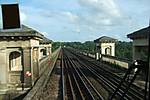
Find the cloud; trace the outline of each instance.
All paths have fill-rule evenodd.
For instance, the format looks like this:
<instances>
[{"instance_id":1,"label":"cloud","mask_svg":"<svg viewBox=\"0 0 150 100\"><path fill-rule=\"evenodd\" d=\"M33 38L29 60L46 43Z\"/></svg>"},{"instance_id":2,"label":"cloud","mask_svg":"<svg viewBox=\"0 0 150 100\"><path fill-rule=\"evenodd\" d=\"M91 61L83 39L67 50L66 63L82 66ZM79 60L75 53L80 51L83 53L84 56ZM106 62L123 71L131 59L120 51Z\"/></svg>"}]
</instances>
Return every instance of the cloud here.
<instances>
[{"instance_id":1,"label":"cloud","mask_svg":"<svg viewBox=\"0 0 150 100\"><path fill-rule=\"evenodd\" d=\"M121 27L128 27L128 28L135 27L135 23L133 19L131 19L126 13L125 14L121 8L120 9L119 3L114 0L78 0L79 5L81 6L80 8L81 12L78 12L78 20L75 21L78 21L78 25L82 30L84 26L84 30L89 30L89 32L103 32L104 34L113 31L117 29L117 30ZM76 13L75 15L77 15ZM119 34L118 32L117 34Z\"/></svg>"},{"instance_id":2,"label":"cloud","mask_svg":"<svg viewBox=\"0 0 150 100\"><path fill-rule=\"evenodd\" d=\"M132 30L133 30L137 27L138 23L140 27L143 25L143 21L146 17L142 17L144 19L140 19L142 23L139 23L139 19L142 16L148 16L148 12L149 10L143 6L143 8L141 7L136 8L136 5L135 2L138 2L138 0L130 0L126 1L120 0L71 0L67 1L65 0L53 0L50 2L47 0L41 1L43 0L31 0L31 2L21 1L23 2L21 6L21 20L26 24L39 30L48 36L55 40L78 40L83 41L87 39L93 39L102 35L115 36L126 36L125 33L127 33ZM138 16L136 10L138 10ZM145 0L141 1L143 2L147 0ZM132 7L134 11L131 10ZM112 35L112 34L116 34L116 35ZM129 10L130 12L127 11ZM117 37L120 38L122 37Z\"/></svg>"},{"instance_id":3,"label":"cloud","mask_svg":"<svg viewBox=\"0 0 150 100\"><path fill-rule=\"evenodd\" d=\"M78 33L82 32L81 31L80 27L77 26L76 31Z\"/></svg>"},{"instance_id":4,"label":"cloud","mask_svg":"<svg viewBox=\"0 0 150 100\"><path fill-rule=\"evenodd\" d=\"M97 30L100 26L102 27L109 26L118 25L119 22L120 24L121 18L121 14L118 7L115 3L114 0L78 0L78 3L80 6L76 12L72 11L63 11L56 14L59 16L63 16L63 18L67 18L69 22L73 24L77 27L80 27L75 30L77 30L81 29L86 26L88 29L88 27L92 28L92 30L96 29L97 27ZM67 21L66 22L67 24Z\"/></svg>"},{"instance_id":5,"label":"cloud","mask_svg":"<svg viewBox=\"0 0 150 100\"><path fill-rule=\"evenodd\" d=\"M105 14L106 15L114 16L115 17L119 17L120 15L120 11L119 11L117 6L114 1L115 0L79 0L80 5L86 7L90 9L92 9L92 11L100 12Z\"/></svg>"},{"instance_id":6,"label":"cloud","mask_svg":"<svg viewBox=\"0 0 150 100\"><path fill-rule=\"evenodd\" d=\"M71 21L69 22L75 23L79 20L79 16L70 12L63 12L64 16L65 16Z\"/></svg>"}]
</instances>

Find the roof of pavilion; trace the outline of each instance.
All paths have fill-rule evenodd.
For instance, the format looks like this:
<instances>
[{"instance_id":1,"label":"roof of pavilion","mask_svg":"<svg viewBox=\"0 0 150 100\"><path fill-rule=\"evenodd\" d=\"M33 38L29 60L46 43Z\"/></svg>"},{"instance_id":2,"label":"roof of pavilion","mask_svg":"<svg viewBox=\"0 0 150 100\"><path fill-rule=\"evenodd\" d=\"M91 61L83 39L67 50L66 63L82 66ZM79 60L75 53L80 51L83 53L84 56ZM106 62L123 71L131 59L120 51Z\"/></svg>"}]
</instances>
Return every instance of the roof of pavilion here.
<instances>
[{"instance_id":1,"label":"roof of pavilion","mask_svg":"<svg viewBox=\"0 0 150 100\"><path fill-rule=\"evenodd\" d=\"M93 41L96 43L100 43L98 42L103 43L116 42L118 40L107 36L103 36Z\"/></svg>"},{"instance_id":2,"label":"roof of pavilion","mask_svg":"<svg viewBox=\"0 0 150 100\"><path fill-rule=\"evenodd\" d=\"M43 36L42 40L40 40L40 44L48 44L52 43L52 40L49 39Z\"/></svg>"},{"instance_id":3,"label":"roof of pavilion","mask_svg":"<svg viewBox=\"0 0 150 100\"><path fill-rule=\"evenodd\" d=\"M6 37L15 36L13 37L22 36L26 36L37 37L41 38L44 36L42 34L37 31L33 29L28 27L29 26L21 25L21 28L17 29L12 29L4 30L0 30L0 37Z\"/></svg>"}]
</instances>

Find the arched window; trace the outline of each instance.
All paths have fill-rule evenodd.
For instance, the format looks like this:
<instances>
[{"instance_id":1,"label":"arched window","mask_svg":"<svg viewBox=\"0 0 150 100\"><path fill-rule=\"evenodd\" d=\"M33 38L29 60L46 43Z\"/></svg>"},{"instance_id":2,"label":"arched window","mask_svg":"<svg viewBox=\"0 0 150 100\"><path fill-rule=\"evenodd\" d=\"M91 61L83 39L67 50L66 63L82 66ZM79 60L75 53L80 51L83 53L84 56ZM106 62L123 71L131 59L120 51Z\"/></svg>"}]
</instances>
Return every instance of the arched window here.
<instances>
[{"instance_id":1,"label":"arched window","mask_svg":"<svg viewBox=\"0 0 150 100\"><path fill-rule=\"evenodd\" d=\"M45 55L46 57L46 49L41 49L40 51L44 57Z\"/></svg>"},{"instance_id":2,"label":"arched window","mask_svg":"<svg viewBox=\"0 0 150 100\"><path fill-rule=\"evenodd\" d=\"M111 47L107 47L105 50L105 55L111 55Z\"/></svg>"},{"instance_id":3,"label":"arched window","mask_svg":"<svg viewBox=\"0 0 150 100\"><path fill-rule=\"evenodd\" d=\"M13 71L22 71L22 65L21 61L22 63L21 58L21 54L19 52L15 51L13 52L11 52L9 56L9 60L10 70Z\"/></svg>"}]
</instances>

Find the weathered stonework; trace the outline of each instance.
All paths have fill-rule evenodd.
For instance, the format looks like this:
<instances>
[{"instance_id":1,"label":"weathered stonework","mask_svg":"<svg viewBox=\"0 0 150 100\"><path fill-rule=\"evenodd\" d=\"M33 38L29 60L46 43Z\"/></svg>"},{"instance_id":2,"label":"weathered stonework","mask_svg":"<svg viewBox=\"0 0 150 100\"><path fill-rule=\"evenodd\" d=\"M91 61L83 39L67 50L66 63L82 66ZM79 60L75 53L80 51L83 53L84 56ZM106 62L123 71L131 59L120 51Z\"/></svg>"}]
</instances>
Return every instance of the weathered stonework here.
<instances>
[{"instance_id":1,"label":"weathered stonework","mask_svg":"<svg viewBox=\"0 0 150 100\"><path fill-rule=\"evenodd\" d=\"M0 90L2 89L9 90L12 88L21 88L22 86L22 84L25 88L29 88L34 85L36 81L39 77L40 70L40 66L39 65L40 59L43 59L43 57L48 56L51 54L51 40L46 39L43 35L36 31L23 25L21 30L12 30L4 31L0 31L0 74L1 72L0 79ZM44 56L42 51L42 54L40 51L41 49L46 50L45 54Z\"/></svg>"},{"instance_id":2,"label":"weathered stonework","mask_svg":"<svg viewBox=\"0 0 150 100\"><path fill-rule=\"evenodd\" d=\"M115 56L115 43L117 40L106 36L102 36L104 37L101 37L95 40L94 41L96 45L95 46L96 55L95 56L97 60L100 58L101 58L101 54L105 55L114 56Z\"/></svg>"}]
</instances>

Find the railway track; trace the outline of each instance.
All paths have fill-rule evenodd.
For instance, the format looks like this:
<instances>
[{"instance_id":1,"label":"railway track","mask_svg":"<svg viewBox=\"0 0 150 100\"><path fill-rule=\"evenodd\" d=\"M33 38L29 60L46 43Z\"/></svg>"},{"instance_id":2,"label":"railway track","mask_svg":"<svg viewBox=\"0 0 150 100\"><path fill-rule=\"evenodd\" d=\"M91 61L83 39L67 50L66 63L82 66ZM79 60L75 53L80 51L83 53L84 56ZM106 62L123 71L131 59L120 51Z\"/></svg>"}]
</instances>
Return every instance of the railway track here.
<instances>
[{"instance_id":1,"label":"railway track","mask_svg":"<svg viewBox=\"0 0 150 100\"><path fill-rule=\"evenodd\" d=\"M76 100L80 99L97 100L101 100L105 99L108 100L109 97L103 97L100 93L98 89L98 87L100 84L108 91L109 95L113 93L117 87L117 86L121 80L121 77L118 76L108 70L104 69L104 65L103 67L100 66L103 66L97 63L98 62L88 61L88 60L85 56L78 54L76 51L68 49L63 49L62 65L62 69L64 73L62 75L65 77L61 80L64 80L64 82L62 82L64 86L63 91L64 94L63 99L65 100L69 100L71 99ZM125 96L123 99L128 100L143 100L144 97L143 90L133 85L129 91ZM119 99L128 83L127 83L123 85L123 86L120 90L115 98L118 99ZM98 82L99 83L97 86L91 81L94 80Z\"/></svg>"},{"instance_id":2,"label":"railway track","mask_svg":"<svg viewBox=\"0 0 150 100\"><path fill-rule=\"evenodd\" d=\"M110 84L113 84L115 87L115 89L117 85L118 87L118 85L122 79L123 78L106 69L105 68L106 66L102 64L99 65L99 61L97 64L97 61L91 61L93 62L88 62L86 63L90 63L93 68L94 69L99 73L103 73L105 74L101 74L112 83ZM128 99L137 100L143 100L144 96L144 90L141 88L134 85L132 85L127 95L125 96L127 97L131 97ZM123 88L122 86L120 90L121 92L118 93L120 93L126 88L129 83L125 82L127 83L123 84ZM118 94L121 96L123 95ZM103 66L102 68L100 67ZM86 59L85 60L86 62Z\"/></svg>"},{"instance_id":3,"label":"railway track","mask_svg":"<svg viewBox=\"0 0 150 100\"><path fill-rule=\"evenodd\" d=\"M64 100L96 100L94 99L99 100L103 100L103 98L98 92L88 79L86 77L82 71L78 69L76 63L77 65L76 59L72 58L66 51L62 52L64 53L62 57L62 67L63 67L62 69L64 73L62 77L64 77L64 82L61 82L64 84L63 93L64 96L62 96Z\"/></svg>"}]
</instances>

